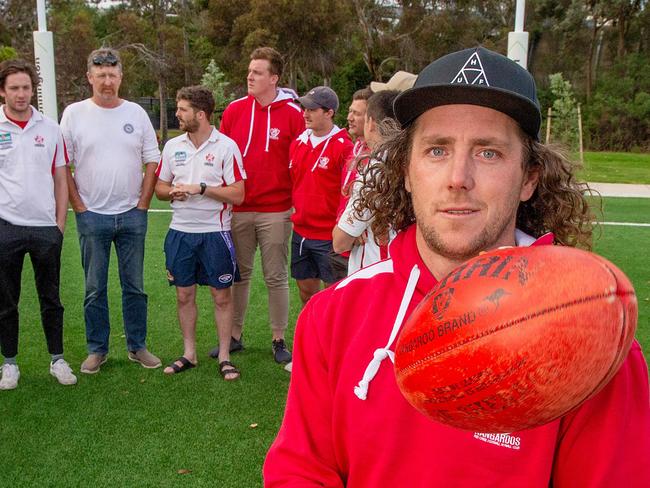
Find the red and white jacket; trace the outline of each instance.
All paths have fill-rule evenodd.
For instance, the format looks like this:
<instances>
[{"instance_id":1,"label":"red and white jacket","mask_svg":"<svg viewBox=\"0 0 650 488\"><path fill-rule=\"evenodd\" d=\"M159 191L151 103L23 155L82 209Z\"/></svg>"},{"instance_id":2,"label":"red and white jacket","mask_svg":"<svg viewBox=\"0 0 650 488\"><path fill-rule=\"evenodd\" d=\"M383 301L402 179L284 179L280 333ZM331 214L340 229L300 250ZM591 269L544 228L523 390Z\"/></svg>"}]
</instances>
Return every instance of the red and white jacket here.
<instances>
[{"instance_id":1,"label":"red and white jacket","mask_svg":"<svg viewBox=\"0 0 650 488\"><path fill-rule=\"evenodd\" d=\"M241 205L233 207L235 212L282 212L291 208L291 181L289 173L289 148L292 142L305 128L301 109L290 94L280 90L275 100L267 106L263 107L250 95L232 102L224 111L219 130L237 143L243 158L244 168L247 174L245 199Z\"/></svg>"},{"instance_id":2,"label":"red and white jacket","mask_svg":"<svg viewBox=\"0 0 650 488\"><path fill-rule=\"evenodd\" d=\"M407 403L398 389L389 354L379 354L378 370L364 393L360 382L370 361L378 354L391 349L390 337L395 327L401 327L397 312L404 306L407 317L437 281L422 262L415 241L415 225L397 235L390 247L391 258L363 269L312 298L299 317L294 344L293 369L283 423L263 466L265 487L377 488L376 487L447 488L448 487L548 488L650 487L650 399L648 390L648 370L638 342L634 342L625 362L606 388L563 418L537 428L502 434L463 431L430 420Z\"/></svg>"},{"instance_id":3,"label":"red and white jacket","mask_svg":"<svg viewBox=\"0 0 650 488\"><path fill-rule=\"evenodd\" d=\"M292 200L295 211L291 217L294 225L294 231L303 237L309 239L332 240L332 230L336 224L338 206L341 198L341 188L342 176L352 156L353 145L346 130L336 127L329 137L314 147L310 140L311 130L307 128L292 144L290 150L290 169L292 185Z\"/></svg>"}]
</instances>

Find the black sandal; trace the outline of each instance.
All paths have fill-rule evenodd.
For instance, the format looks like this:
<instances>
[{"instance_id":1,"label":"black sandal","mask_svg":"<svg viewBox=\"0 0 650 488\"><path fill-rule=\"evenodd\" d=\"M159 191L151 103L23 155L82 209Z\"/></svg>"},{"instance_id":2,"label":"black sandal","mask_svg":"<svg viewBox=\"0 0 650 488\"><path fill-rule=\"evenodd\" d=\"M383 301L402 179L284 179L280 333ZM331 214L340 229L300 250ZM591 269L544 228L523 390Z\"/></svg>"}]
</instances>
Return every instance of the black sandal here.
<instances>
[{"instance_id":1,"label":"black sandal","mask_svg":"<svg viewBox=\"0 0 650 488\"><path fill-rule=\"evenodd\" d=\"M191 362L184 356L181 356L167 366L167 367L172 369L174 371L165 373L170 375L180 373L196 367L196 365ZM181 363L180 367L176 362L180 362Z\"/></svg>"},{"instance_id":2,"label":"black sandal","mask_svg":"<svg viewBox=\"0 0 650 488\"><path fill-rule=\"evenodd\" d=\"M240 378L241 374L239 370L229 361L223 361L219 363L219 371L221 375L225 381L234 381ZM227 379L226 376L230 374L236 374L237 376L233 378ZM224 368L230 365L230 368L226 369Z\"/></svg>"}]
</instances>

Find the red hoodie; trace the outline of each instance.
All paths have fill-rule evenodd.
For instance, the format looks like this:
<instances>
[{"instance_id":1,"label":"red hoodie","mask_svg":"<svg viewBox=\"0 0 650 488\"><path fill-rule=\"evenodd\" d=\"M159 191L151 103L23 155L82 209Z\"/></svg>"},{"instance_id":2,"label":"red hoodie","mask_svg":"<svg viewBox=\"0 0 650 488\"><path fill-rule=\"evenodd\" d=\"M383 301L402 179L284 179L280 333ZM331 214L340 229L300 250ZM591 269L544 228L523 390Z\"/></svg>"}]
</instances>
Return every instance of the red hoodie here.
<instances>
[{"instance_id":1,"label":"red hoodie","mask_svg":"<svg viewBox=\"0 0 650 488\"><path fill-rule=\"evenodd\" d=\"M399 234L390 246L391 258L363 269L313 297L301 314L296 331L291 382L282 426L268 453L264 467L265 487L375 488L379 487L412 488L486 487L503 488L570 488L649 487L650 483L650 408L647 367L638 343L634 342L626 360L619 371L605 388L573 412L558 420L537 428L504 434L489 434L459 430L430 420L409 405L398 390L392 365L386 350L391 348L390 337L395 325L399 328L398 310L403 306L409 314L436 282L418 254L413 226ZM364 390L360 382L372 357L384 358L367 387L365 401L358 397Z\"/></svg>"},{"instance_id":2,"label":"red hoodie","mask_svg":"<svg viewBox=\"0 0 650 488\"><path fill-rule=\"evenodd\" d=\"M242 204L234 207L234 212L280 212L288 210L291 206L291 182L289 172L289 148L292 142L305 128L301 109L290 94L280 91L277 97L269 106L263 107L251 95L231 102L224 112L219 130L236 142L242 154L244 168L248 177L245 186L245 198Z\"/></svg>"},{"instance_id":3,"label":"red hoodie","mask_svg":"<svg viewBox=\"0 0 650 488\"><path fill-rule=\"evenodd\" d=\"M314 147L309 138L312 130L306 130L292 143L290 151L290 170L293 187L292 200L295 211L292 217L295 232L307 239L332 240L332 230L336 224L337 212L341 195L342 174L352 156L353 145L345 129L334 130L329 137Z\"/></svg>"}]
</instances>

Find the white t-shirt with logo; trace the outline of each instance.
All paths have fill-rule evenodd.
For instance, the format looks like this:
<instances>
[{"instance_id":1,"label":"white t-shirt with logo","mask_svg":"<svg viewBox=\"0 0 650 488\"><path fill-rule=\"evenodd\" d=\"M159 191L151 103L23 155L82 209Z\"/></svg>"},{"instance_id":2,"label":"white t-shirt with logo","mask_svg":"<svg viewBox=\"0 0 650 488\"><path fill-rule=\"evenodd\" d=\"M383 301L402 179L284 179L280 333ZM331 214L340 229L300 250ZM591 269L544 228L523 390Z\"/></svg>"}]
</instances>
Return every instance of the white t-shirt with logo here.
<instances>
[{"instance_id":1,"label":"white t-shirt with logo","mask_svg":"<svg viewBox=\"0 0 650 488\"><path fill-rule=\"evenodd\" d=\"M233 140L213 128L209 138L197 149L186 133L169 140L164 147L160 164L157 171L159 179L174 185L183 184L197 184L204 182L208 186L227 186L246 178L239 149ZM184 201L172 201L173 215L170 227L175 230L191 233L226 231L231 230L231 221L232 205L203 195L191 195Z\"/></svg>"},{"instance_id":2,"label":"white t-shirt with logo","mask_svg":"<svg viewBox=\"0 0 650 488\"><path fill-rule=\"evenodd\" d=\"M31 117L24 129L7 119L4 110L4 106L0 106L0 217L14 225L43 227L56 225L56 207L54 191L53 169L66 164L65 149L60 129L56 122L44 116L33 107Z\"/></svg>"},{"instance_id":3,"label":"white t-shirt with logo","mask_svg":"<svg viewBox=\"0 0 650 488\"><path fill-rule=\"evenodd\" d=\"M90 211L108 215L126 212L136 206L140 197L143 177L143 163L158 163L160 156L156 134L146 112L138 104L124 100L117 108L101 108L90 99L70 104L64 111L61 122L61 127L67 147L70 160L74 165L74 179L82 201Z\"/></svg>"}]
</instances>

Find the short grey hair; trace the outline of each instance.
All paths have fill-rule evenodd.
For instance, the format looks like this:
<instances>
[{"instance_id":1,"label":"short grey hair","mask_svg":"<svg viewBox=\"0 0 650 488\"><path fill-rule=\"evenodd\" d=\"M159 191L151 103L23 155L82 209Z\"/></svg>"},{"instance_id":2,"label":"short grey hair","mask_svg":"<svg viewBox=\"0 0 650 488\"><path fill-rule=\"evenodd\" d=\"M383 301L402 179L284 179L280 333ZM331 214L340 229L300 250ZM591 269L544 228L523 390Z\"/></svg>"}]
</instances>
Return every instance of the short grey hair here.
<instances>
[{"instance_id":1,"label":"short grey hair","mask_svg":"<svg viewBox=\"0 0 650 488\"><path fill-rule=\"evenodd\" d=\"M117 66L122 72L122 63L119 51L112 48L104 47L99 49L93 50L89 55L87 59L87 69L89 73L93 66ZM100 61L96 58L109 57L115 57L116 63L114 64L108 61L104 62Z\"/></svg>"}]
</instances>

